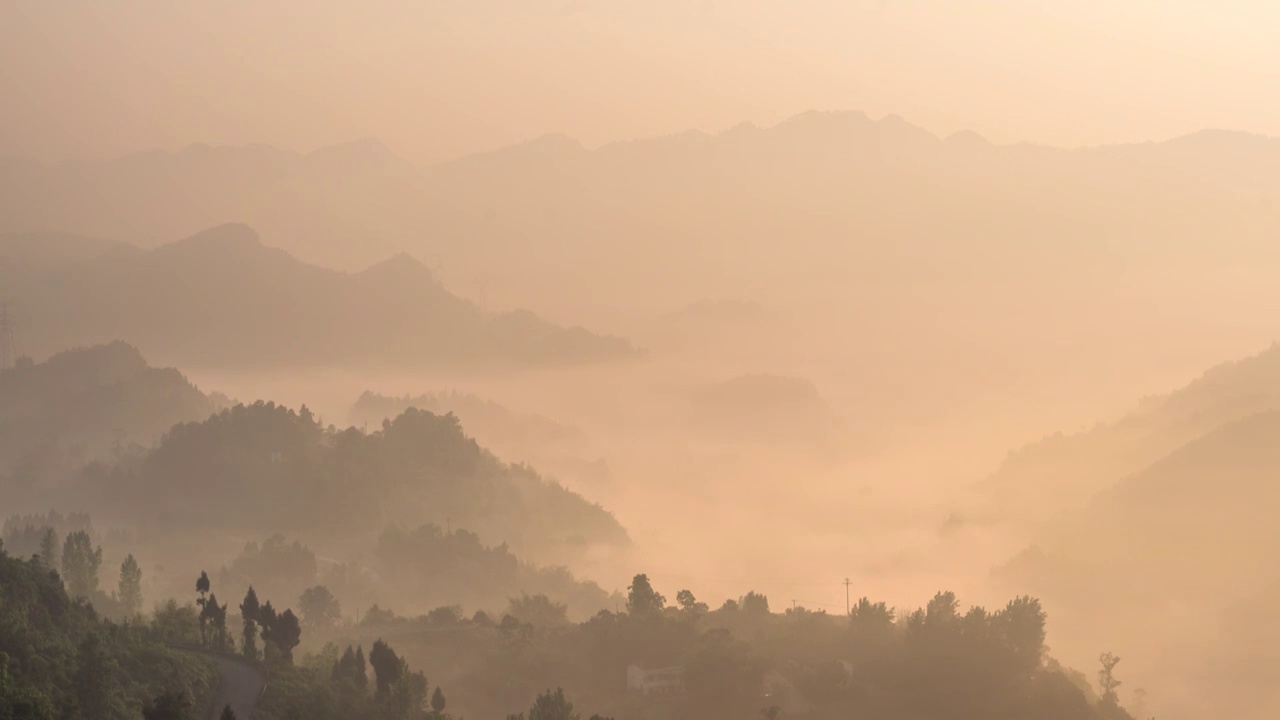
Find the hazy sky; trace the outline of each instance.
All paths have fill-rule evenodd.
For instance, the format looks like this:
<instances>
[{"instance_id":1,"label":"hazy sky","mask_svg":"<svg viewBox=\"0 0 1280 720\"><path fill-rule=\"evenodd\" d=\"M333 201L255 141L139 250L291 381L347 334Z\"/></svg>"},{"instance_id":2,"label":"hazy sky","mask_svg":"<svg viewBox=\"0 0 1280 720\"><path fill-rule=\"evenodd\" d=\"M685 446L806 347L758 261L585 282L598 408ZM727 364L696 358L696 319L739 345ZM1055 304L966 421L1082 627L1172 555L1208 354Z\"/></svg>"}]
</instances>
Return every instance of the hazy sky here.
<instances>
[{"instance_id":1,"label":"hazy sky","mask_svg":"<svg viewBox=\"0 0 1280 720\"><path fill-rule=\"evenodd\" d=\"M275 1L0 0L0 153L42 158L97 157L190 144L262 142L302 150L371 135L420 162L444 159L559 131L591 144L691 129L717 131L747 120L767 125L808 109L860 109L874 116L895 112L940 134L970 127L998 141L1028 140L1063 145L1160 139L1209 126L1280 135L1280 56L1275 39L1280 3L1258 0L455 0Z\"/></svg>"}]
</instances>

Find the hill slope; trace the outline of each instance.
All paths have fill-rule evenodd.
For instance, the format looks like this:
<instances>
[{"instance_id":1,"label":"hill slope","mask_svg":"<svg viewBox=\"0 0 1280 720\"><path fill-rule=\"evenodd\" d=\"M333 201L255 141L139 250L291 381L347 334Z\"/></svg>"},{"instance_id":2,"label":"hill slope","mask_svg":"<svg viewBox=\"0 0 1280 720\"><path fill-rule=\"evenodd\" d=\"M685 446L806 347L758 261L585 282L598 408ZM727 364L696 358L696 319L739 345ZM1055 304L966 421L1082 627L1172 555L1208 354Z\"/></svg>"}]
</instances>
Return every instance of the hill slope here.
<instances>
[{"instance_id":1,"label":"hill slope","mask_svg":"<svg viewBox=\"0 0 1280 720\"><path fill-rule=\"evenodd\" d=\"M925 275L959 303L984 302L1013 291L1047 305L1072 289L1058 278L1087 276L1113 290L1133 289L1149 273L1204 260L1202 238L1217 238L1213 268L1247 267L1248 258L1276 261L1263 243L1280 225L1275 199L1280 192L1280 141L1238 133L1204 132L1166 142L1072 150L990 144L970 132L940 139L894 115L876 121L859 112L808 112L771 127L739 126L718 134L690 133L611 144L592 151L558 135L432 167L416 168L372 140L302 154L257 145L143 153L105 161L38 166L18 162L0 163L0 231L48 228L151 245L235 218L260 228L270 243L310 260L351 269L404 250L440 259L455 280L481 278L497 303L514 307L542 297L566 312L593 292L611 308L632 307L653 295L655 277L666 291L685 301L785 286L822 299L836 282L866 294L892 277L891 287Z\"/></svg>"},{"instance_id":2,"label":"hill slope","mask_svg":"<svg viewBox=\"0 0 1280 720\"><path fill-rule=\"evenodd\" d=\"M1101 641L1122 655L1142 658L1130 666L1135 684L1158 683L1177 692L1160 700L1162 717L1189 718L1218 713L1244 718L1274 717L1280 705L1266 671L1280 626L1255 611L1261 599L1275 597L1280 581L1273 559L1280 537L1273 515L1280 491L1274 477L1280 464L1280 349L1274 347L1256 356L1214 368L1179 391L1145 401L1138 413L1078 435L1057 437L1016 453L985 487L1005 513L1020 512L1011 500L1022 497L1029 509L1039 497L1039 520L1029 534L1034 544L997 569L995 577L1004 587L1037 594L1057 610L1067 632L1050 640L1062 656L1078 663L1095 655ZM1063 504L1072 509L1051 516Z\"/></svg>"},{"instance_id":3,"label":"hill slope","mask_svg":"<svg viewBox=\"0 0 1280 720\"><path fill-rule=\"evenodd\" d=\"M138 620L129 630L102 620L90 604L69 597L57 573L35 560L17 560L0 547L0 607L5 609L0 627L0 716L8 718L36 718L86 717L109 719L137 718L158 695L178 692L199 703L212 696L217 674L209 659L189 656L168 648L160 622L150 625ZM195 626L194 612L169 614L170 619L190 618Z\"/></svg>"},{"instance_id":4,"label":"hill slope","mask_svg":"<svg viewBox=\"0 0 1280 720\"><path fill-rule=\"evenodd\" d=\"M863 385L869 413L899 411L902 417L936 415L940 397L977 403L990 396L1023 397L1041 387L1091 387L1104 372L1122 386L1152 370L1176 374L1276 334L1271 305L1280 299L1273 280L1280 263L1274 240L1280 224L1280 141L1235 133L1202 133L1166 142L1072 150L988 143L968 132L941 139L895 116L873 119L856 112L808 112L771 127L739 126L717 134L689 133L586 148L566 138L550 137L432 167L413 167L369 141L302 155L261 146L190 149L60 165L0 164L0 231L49 228L152 245L230 220L247 221L270 243L307 260L350 271L403 250L428 260L451 289L495 307L524 307L565 322L617 330L635 338L646 320L706 297L739 298L778 308L798 320L785 338L772 329L756 343L802 363L817 356Z\"/></svg>"},{"instance_id":5,"label":"hill slope","mask_svg":"<svg viewBox=\"0 0 1280 720\"><path fill-rule=\"evenodd\" d=\"M222 225L147 252L124 246L88 257L54 249L67 243L57 236L45 239L46 254L65 260L36 266L12 254L15 271L34 277L13 296L24 316L23 349L31 351L127 336L154 356L181 363L316 364L375 361L392 365L478 361L519 364L624 357L634 352L624 341L593 335L579 328L563 329L524 312L490 315L445 290L426 267L403 254L356 273L335 272L299 262L285 252L265 246L247 225ZM0 239L0 255L9 246Z\"/></svg>"},{"instance_id":6,"label":"hill slope","mask_svg":"<svg viewBox=\"0 0 1280 720\"><path fill-rule=\"evenodd\" d=\"M365 391L348 412L352 424L377 426L411 408L456 415L463 426L483 445L507 461L529 463L578 488L608 484L611 476L608 464L601 454L601 449L577 426L562 423L542 415L516 412L501 404L469 393L451 391L410 396L393 397Z\"/></svg>"},{"instance_id":7,"label":"hill slope","mask_svg":"<svg viewBox=\"0 0 1280 720\"><path fill-rule=\"evenodd\" d=\"M24 363L0 375L0 473L10 477L6 494L11 503L48 489L40 486L78 468L83 462L111 458L132 444L150 445L176 423L205 418L215 410L215 402L195 388L176 370L150 367L135 348L120 342L60 353L39 364Z\"/></svg>"},{"instance_id":8,"label":"hill slope","mask_svg":"<svg viewBox=\"0 0 1280 720\"><path fill-rule=\"evenodd\" d=\"M1280 410L1280 345L1274 345L1259 355L1214 367L1186 386L1167 395L1145 398L1135 411L1112 423L1102 423L1082 433L1054 435L1011 453L1000 468L980 485L979 491L1000 510L1031 519L1042 518L1064 507L1078 507L1125 476L1141 471L1181 446L1228 423L1270 410Z\"/></svg>"},{"instance_id":9,"label":"hill slope","mask_svg":"<svg viewBox=\"0 0 1280 720\"><path fill-rule=\"evenodd\" d=\"M1080 662L1096 654L1100 642L1136 661L1128 667L1135 685L1158 683L1165 688L1160 717L1193 718L1221 711L1234 718L1272 718L1280 707L1269 673L1259 671L1270 664L1280 627L1264 613L1240 617L1241 608L1256 608L1261 597L1274 597L1280 580L1273 561L1280 534L1273 516L1280 495L1274 472L1280 465L1280 412L1266 412L1224 425L1128 477L1078 511L1056 519L1037 537L1035 545L998 570L995 576L1006 586L1038 594L1057 611L1068 631L1050 640L1063 657Z\"/></svg>"},{"instance_id":10,"label":"hill slope","mask_svg":"<svg viewBox=\"0 0 1280 720\"><path fill-rule=\"evenodd\" d=\"M280 532L338 537L370 535L390 525L417 527L427 522L469 529L490 544L506 542L529 558L594 544L618 545L628 543L626 532L608 511L541 477L529 467L504 464L464 433L456 418L411 409L370 433L323 427L305 407L299 411L261 402L228 409L201 422L176 425L150 453L129 459L116 468L92 467L79 479L84 492L79 502L93 504L96 516L153 523L159 518L168 526L192 529L209 527L256 536Z\"/></svg>"}]
</instances>

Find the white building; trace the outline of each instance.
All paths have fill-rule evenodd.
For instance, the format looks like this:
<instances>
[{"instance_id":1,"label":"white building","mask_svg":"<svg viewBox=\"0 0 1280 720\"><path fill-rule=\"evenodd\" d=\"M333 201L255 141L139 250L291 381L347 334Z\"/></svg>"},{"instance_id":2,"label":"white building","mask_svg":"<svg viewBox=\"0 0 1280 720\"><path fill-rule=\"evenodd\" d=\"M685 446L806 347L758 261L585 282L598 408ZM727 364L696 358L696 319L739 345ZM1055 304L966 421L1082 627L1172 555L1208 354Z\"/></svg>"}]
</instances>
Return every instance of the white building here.
<instances>
[{"instance_id":1,"label":"white building","mask_svg":"<svg viewBox=\"0 0 1280 720\"><path fill-rule=\"evenodd\" d=\"M644 694L666 694L676 692L683 688L683 679L684 667L680 666L646 670L633 663L627 667L627 686L629 691Z\"/></svg>"}]
</instances>

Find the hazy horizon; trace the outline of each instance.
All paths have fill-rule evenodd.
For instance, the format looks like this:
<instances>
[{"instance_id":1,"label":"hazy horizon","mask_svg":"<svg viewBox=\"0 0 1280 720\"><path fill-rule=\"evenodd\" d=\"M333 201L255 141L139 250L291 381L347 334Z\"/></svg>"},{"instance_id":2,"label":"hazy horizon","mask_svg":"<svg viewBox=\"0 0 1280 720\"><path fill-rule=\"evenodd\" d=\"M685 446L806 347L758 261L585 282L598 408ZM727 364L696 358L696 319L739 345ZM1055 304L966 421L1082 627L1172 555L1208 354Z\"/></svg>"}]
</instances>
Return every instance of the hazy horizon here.
<instances>
[{"instance_id":1,"label":"hazy horizon","mask_svg":"<svg viewBox=\"0 0 1280 720\"><path fill-rule=\"evenodd\" d=\"M1280 57L1280 4L1251 0L851 0L199 0L181 3L44 1L0 5L0 717L85 720L417 720L829 720L1271 720L1280 714L1275 507L1280 495Z\"/></svg>"},{"instance_id":2,"label":"hazy horizon","mask_svg":"<svg viewBox=\"0 0 1280 720\"><path fill-rule=\"evenodd\" d=\"M1203 135L1221 134L1270 140L1280 139L1280 130L1276 134L1260 133L1241 128L1215 127L1197 127L1174 135L1095 144L1057 145L1029 140L997 142L967 127L962 127L948 133L935 132L896 112L873 116L856 107L827 109L807 108L782 117L774 122L758 123L748 120L717 128L674 128L653 134L621 139L605 140L589 145L564 132L554 130L513 140L501 145L473 149L459 155L421 161L401 155L376 136L357 136L304 148L299 148L258 141L248 141L241 143L213 143L197 139L166 147L156 146L139 148L108 156L81 156L51 159L13 153L8 156L14 159L32 160L45 164L108 162L158 153L176 154L195 149L242 149L265 148L284 151L305 157L326 151L353 148L365 148L372 152L387 151L396 157L421 169L446 166L469 158L496 154L547 140L554 141L562 139L589 152L597 152L634 143L679 138L693 134L713 138L746 128L767 130L813 114L849 115L866 117L874 122L897 119L924 130L940 140L970 136L987 142L996 147L1026 146L1051 150L1097 150L1138 145L1158 145Z\"/></svg>"},{"instance_id":3,"label":"hazy horizon","mask_svg":"<svg viewBox=\"0 0 1280 720\"><path fill-rule=\"evenodd\" d=\"M799 3L602 3L563 1L420 4L381 0L349 13L339 2L291 13L287 4L227 3L158 9L137 1L103 7L13 2L0 11L0 62L25 71L0 77L0 94L24 110L0 118L0 153L45 160L112 157L153 149L177 149L193 143L240 145L261 142L301 152L372 136L419 164L439 162L559 132L589 145L696 130L713 134L745 121L767 126L807 110L861 109L876 117L897 113L941 136L968 129L998 142L1073 147L1161 140L1211 128L1280 136L1280 100L1266 90L1280 67L1265 30L1280 21L1280 11L1265 2L1205 3L1195 0L1060 4L985 0L980 5L884 0L850 3L810 0ZM160 66L141 61L159 53L167 58Z\"/></svg>"}]
</instances>

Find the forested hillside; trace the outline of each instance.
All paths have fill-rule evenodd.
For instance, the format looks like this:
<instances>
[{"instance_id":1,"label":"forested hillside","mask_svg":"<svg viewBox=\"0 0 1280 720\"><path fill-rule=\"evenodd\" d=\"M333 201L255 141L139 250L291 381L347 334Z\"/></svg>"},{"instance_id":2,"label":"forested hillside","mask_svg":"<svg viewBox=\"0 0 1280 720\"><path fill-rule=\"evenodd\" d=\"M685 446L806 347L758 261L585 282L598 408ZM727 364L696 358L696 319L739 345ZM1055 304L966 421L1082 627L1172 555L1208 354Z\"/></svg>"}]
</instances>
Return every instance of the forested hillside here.
<instances>
[{"instance_id":1,"label":"forested hillside","mask_svg":"<svg viewBox=\"0 0 1280 720\"><path fill-rule=\"evenodd\" d=\"M1021 596L992 612L979 607L963 610L953 593L939 593L923 608L898 612L864 598L856 603L849 618L803 609L771 610L768 597L752 592L712 610L686 590L670 601L641 574L632 581L625 606L602 612L582 624L569 624L551 608L529 615L524 603L514 601L502 620L486 615L423 618L415 624L381 614L348 631L357 642L392 631L404 639L397 644L407 658L451 689L451 707L468 717L497 717L530 704L546 688L560 687L577 706L622 720L675 717L733 720L756 717L822 720L857 717L909 720L946 717L967 720L1129 720L1110 684L1095 694L1088 679L1055 663L1044 643L1047 617L1036 599ZM633 666L640 671L666 669L674 684L652 691L629 685ZM1113 664L1105 682L1121 682Z\"/></svg>"},{"instance_id":2,"label":"forested hillside","mask_svg":"<svg viewBox=\"0 0 1280 720\"><path fill-rule=\"evenodd\" d=\"M185 698L186 704L199 703L202 708L219 680L212 664L205 659L173 650L168 645L160 623L116 625L102 620L88 602L69 598L57 573L43 559L16 559L0 548L0 718L7 720L60 720L67 718L90 720L135 720L164 696Z\"/></svg>"},{"instance_id":3,"label":"forested hillside","mask_svg":"<svg viewBox=\"0 0 1280 720\"><path fill-rule=\"evenodd\" d=\"M380 425L385 420L394 418L410 408L429 411L436 414L455 414L465 428L480 442L503 455L499 447L542 448L549 446L562 447L585 443L585 435L581 429L540 415L516 412L496 402L482 398L470 393L451 391L394 397L366 391L357 400L350 412L352 423Z\"/></svg>"},{"instance_id":4,"label":"forested hillside","mask_svg":"<svg viewBox=\"0 0 1280 720\"><path fill-rule=\"evenodd\" d=\"M467 432L482 445L506 461L528 463L565 481L572 481L575 488L607 486L611 479L610 467L597 443L579 427L535 413L523 413L471 393L456 391L447 391L417 395L390 396L366 391L358 399L349 412L352 424L379 426L385 420L394 418L410 408L455 415Z\"/></svg>"},{"instance_id":5,"label":"forested hillside","mask_svg":"<svg viewBox=\"0 0 1280 720\"><path fill-rule=\"evenodd\" d=\"M16 506L30 500L44 507L57 502L54 489L62 486L66 475L77 471L82 464L97 460L112 460L134 445L149 447L176 423L206 419L216 408L221 399L207 397L177 370L150 367L135 347L119 342L62 352L37 365L25 360L9 371L0 372L0 478L8 477L0 496Z\"/></svg>"},{"instance_id":6,"label":"forested hillside","mask_svg":"<svg viewBox=\"0 0 1280 720\"><path fill-rule=\"evenodd\" d=\"M1117 699L1116 659L1105 654L1096 696L1080 674L1065 670L1048 657L1044 643L1046 616L1037 600L1021 596L994 613L976 607L963 614L953 593L939 593L923 608L899 614L882 604L861 599L847 619L798 608L774 614L765 596L752 592L713 611L684 589L670 606L644 575L634 577L623 612L603 611L579 626L567 623L564 607L539 596L514 597L501 621L482 612L466 619L458 609L443 608L412 621L373 607L359 625L340 624L309 591L299 599L300 615L249 588L236 614L231 612L238 590L199 573L190 599L160 604L148 622L139 616L122 625L101 621L87 601L70 599L59 576L41 556L22 561L0 552L0 717L30 719L76 718L186 720L237 696L226 675L238 667L267 676L265 691L247 701L257 717L447 720L446 708L491 717L532 705L530 718L568 719L575 702L626 720L671 715L731 720L757 716L823 720L868 713L891 720L947 716L978 719L1130 720ZM655 695L634 686L635 674L668 667L669 690ZM348 643L345 652L334 642L310 638L313 632ZM434 693L423 670L437 680ZM228 704L221 717L235 717Z\"/></svg>"},{"instance_id":7,"label":"forested hillside","mask_svg":"<svg viewBox=\"0 0 1280 720\"><path fill-rule=\"evenodd\" d=\"M330 533L339 526L349 535L372 534L393 523L413 528L427 522L470 529L491 544L506 542L526 554L574 545L628 543L626 532L607 510L544 478L530 467L505 464L465 434L456 418L411 409L372 432L323 426L305 406L299 412L270 402L230 408L203 421L175 425L154 450L112 467L97 465L82 473L79 480L86 496L115 517L154 521L157 516L188 528L217 526L251 532L255 535L301 531Z\"/></svg>"},{"instance_id":8,"label":"forested hillside","mask_svg":"<svg viewBox=\"0 0 1280 720\"><path fill-rule=\"evenodd\" d=\"M354 542L343 543L349 553L341 563L318 553L308 544L276 534L261 541L249 541L235 557L218 559L223 563L215 575L219 586L252 587L274 597L297 597L316 592L332 600L334 610L321 625L326 627L357 616L372 605L389 606L410 617L462 606L495 612L505 607L509 598L534 594L561 605L571 618L588 618L617 599L594 582L576 577L566 567L537 565L518 556L506 545L485 546L475 534L463 529L447 530L428 524L410 531L394 528L385 529L369 546Z\"/></svg>"},{"instance_id":9,"label":"forested hillside","mask_svg":"<svg viewBox=\"0 0 1280 720\"><path fill-rule=\"evenodd\" d=\"M359 657L322 652L294 660L294 652L305 632L292 608L276 607L249 588L236 619L225 587L213 587L206 574L193 575L190 596L160 604L147 616L136 614L119 624L101 619L85 598L70 598L58 573L43 556L21 561L0 548L0 719L15 720L200 720L207 717L235 720L237 708L246 717L286 720L299 717L344 720L449 720L442 707L430 707L431 686L382 640L372 642L367 664L362 650ZM224 590L224 602L218 602L216 590ZM438 685L433 695L444 698Z\"/></svg>"}]
</instances>

